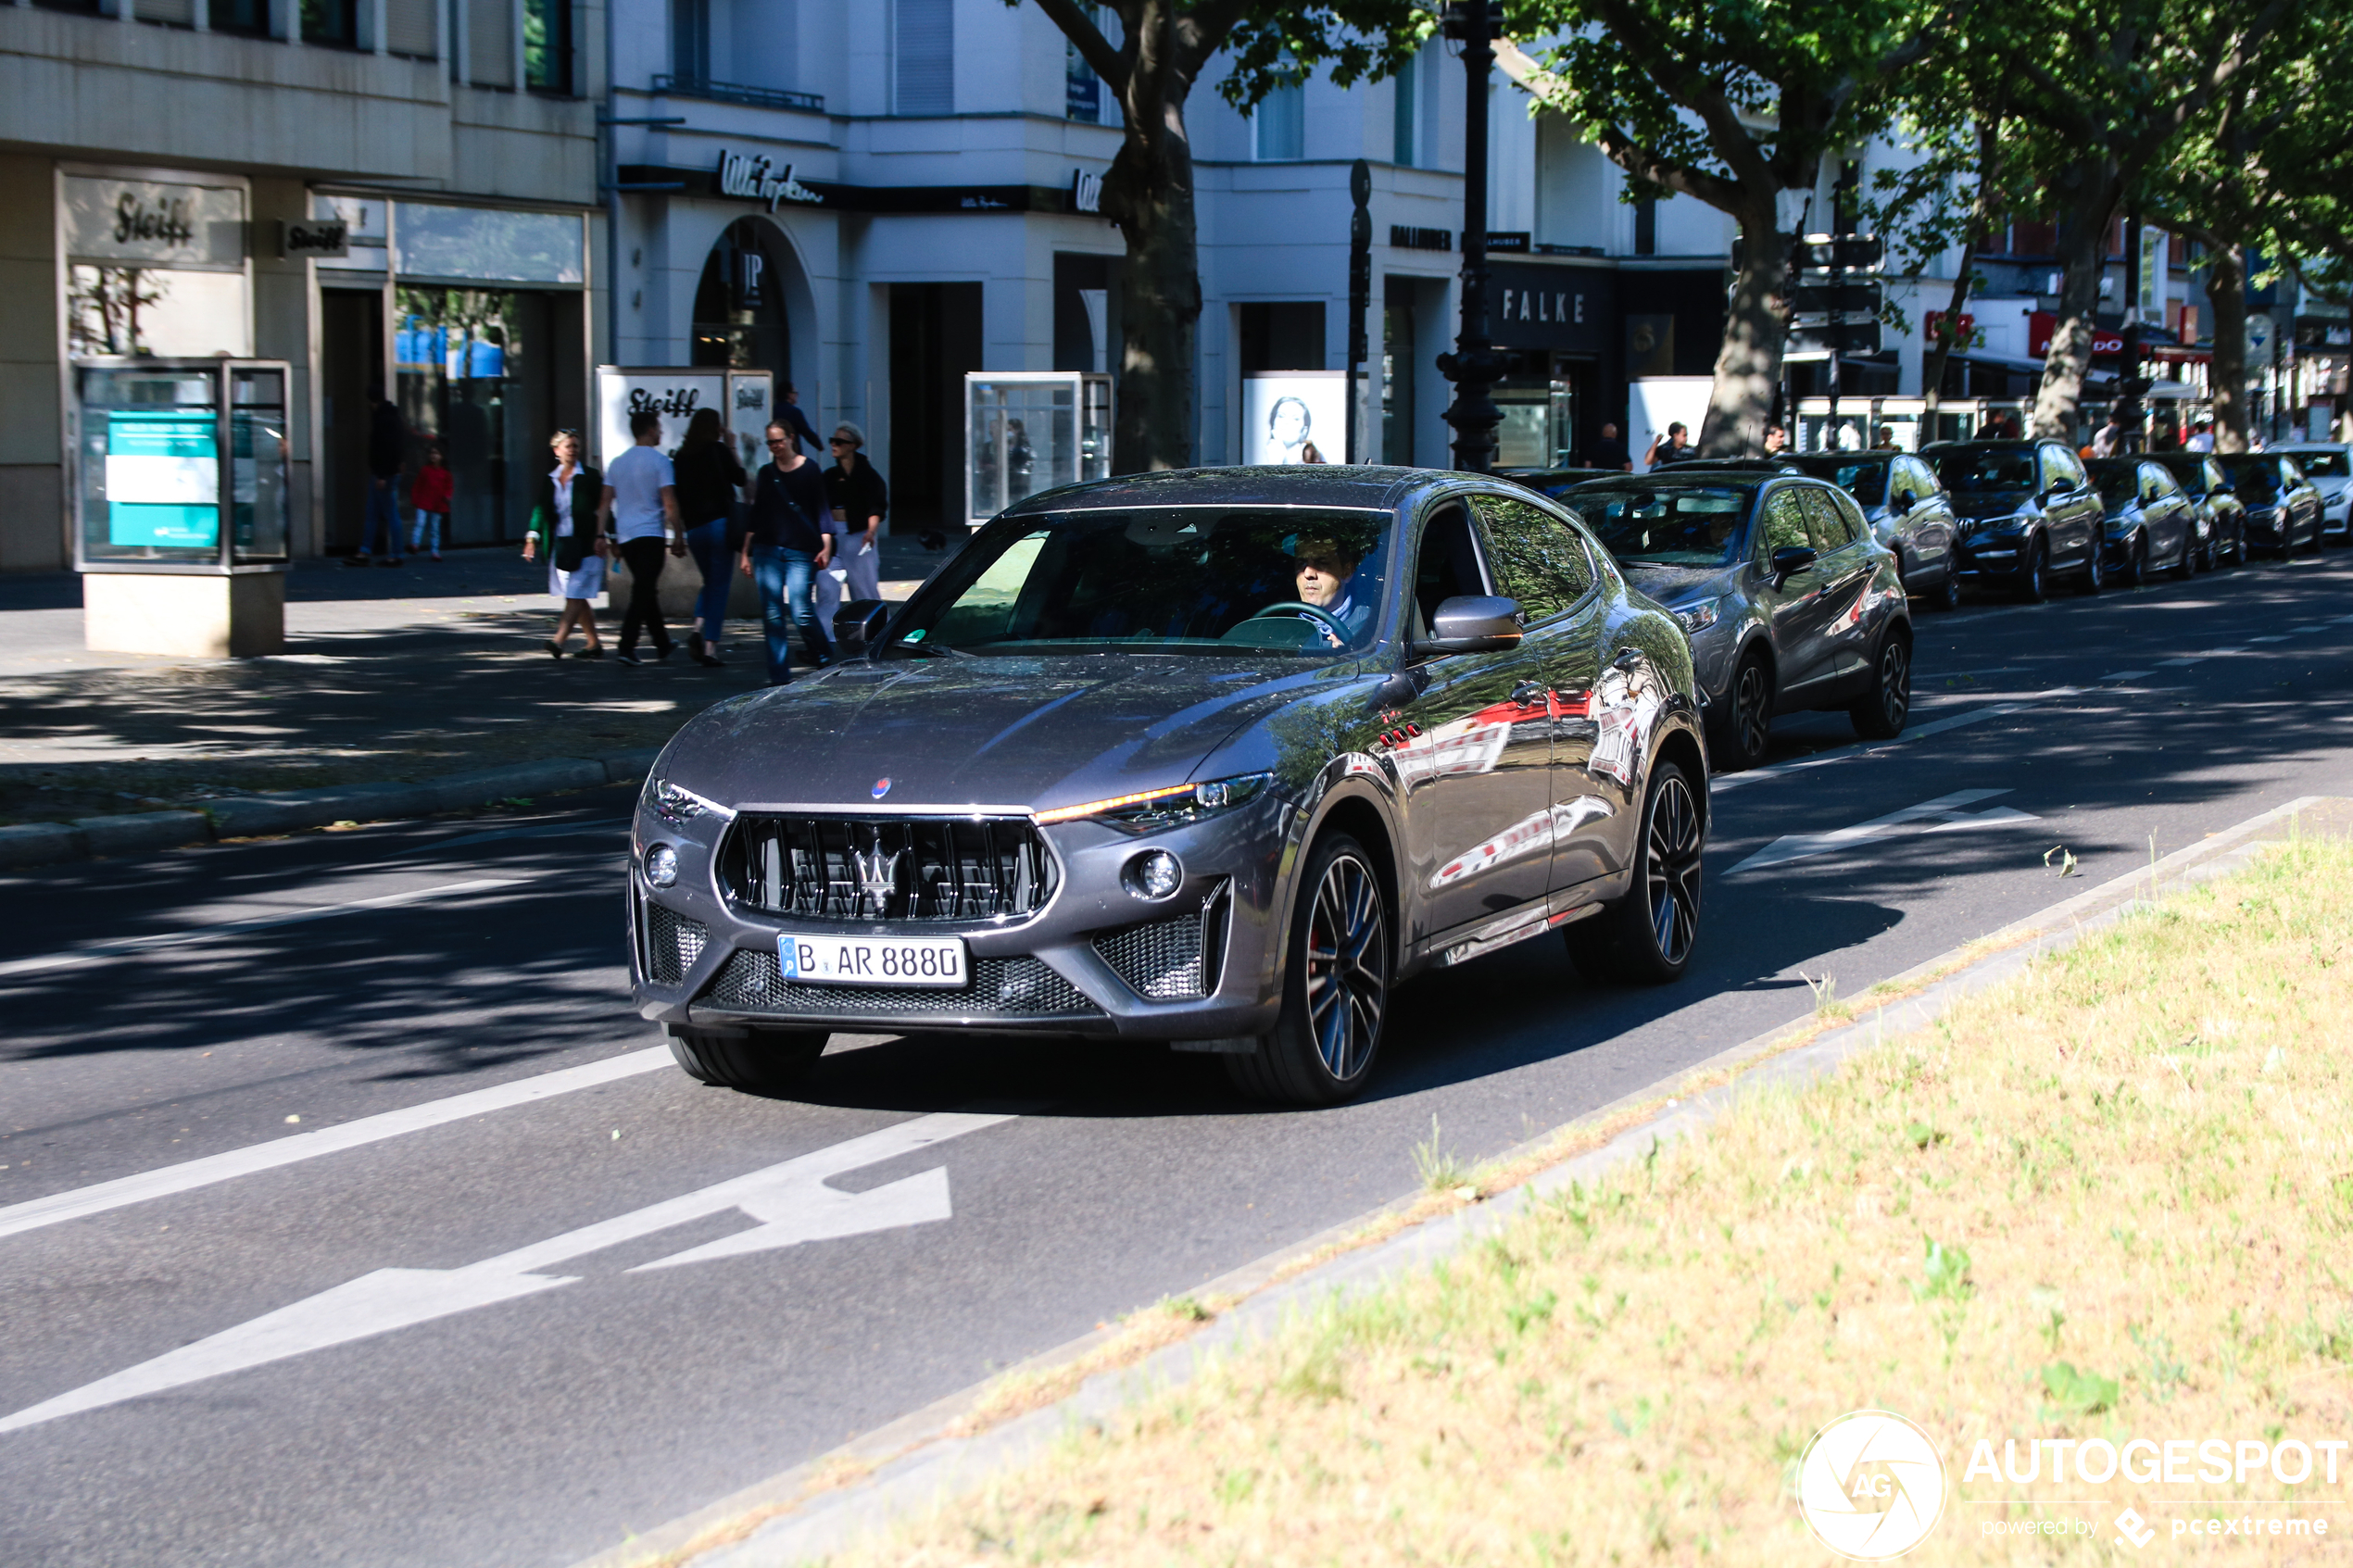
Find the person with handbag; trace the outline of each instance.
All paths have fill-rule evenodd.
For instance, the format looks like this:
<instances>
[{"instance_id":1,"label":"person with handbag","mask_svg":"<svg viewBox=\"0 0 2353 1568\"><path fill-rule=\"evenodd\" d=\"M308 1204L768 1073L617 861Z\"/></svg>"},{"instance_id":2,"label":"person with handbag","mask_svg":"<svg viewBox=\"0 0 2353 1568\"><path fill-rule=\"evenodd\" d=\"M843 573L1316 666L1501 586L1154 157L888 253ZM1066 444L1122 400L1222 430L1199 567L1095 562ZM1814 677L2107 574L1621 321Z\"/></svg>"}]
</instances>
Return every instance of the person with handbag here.
<instances>
[{"instance_id":1,"label":"person with handbag","mask_svg":"<svg viewBox=\"0 0 2353 1568\"><path fill-rule=\"evenodd\" d=\"M805 649L821 668L831 661L829 645L820 631L812 597L813 580L824 570L834 552L835 538L824 484L815 463L804 456L789 428L779 420L769 425L764 435L773 458L755 474L741 558L742 571L754 578L760 589L769 684L781 686L790 682L788 624L799 626Z\"/></svg>"},{"instance_id":2,"label":"person with handbag","mask_svg":"<svg viewBox=\"0 0 2353 1568\"><path fill-rule=\"evenodd\" d=\"M697 664L711 668L724 662L718 658L730 584L736 562L728 540L737 492L749 483L715 408L702 408L692 415L683 442L673 458L676 495L686 543L704 581L695 602L687 650Z\"/></svg>"},{"instance_id":3,"label":"person with handbag","mask_svg":"<svg viewBox=\"0 0 2353 1568\"><path fill-rule=\"evenodd\" d=\"M555 634L543 645L554 659L565 658L564 644L575 623L583 633L585 646L576 658L597 660L604 656L592 602L604 591L605 569L611 546L605 526L610 513L602 473L582 461L583 444L579 431L567 429L556 432L549 441L557 464L540 482L538 498L522 547L523 559L531 562L544 548L548 558L549 594L564 603Z\"/></svg>"}]
</instances>

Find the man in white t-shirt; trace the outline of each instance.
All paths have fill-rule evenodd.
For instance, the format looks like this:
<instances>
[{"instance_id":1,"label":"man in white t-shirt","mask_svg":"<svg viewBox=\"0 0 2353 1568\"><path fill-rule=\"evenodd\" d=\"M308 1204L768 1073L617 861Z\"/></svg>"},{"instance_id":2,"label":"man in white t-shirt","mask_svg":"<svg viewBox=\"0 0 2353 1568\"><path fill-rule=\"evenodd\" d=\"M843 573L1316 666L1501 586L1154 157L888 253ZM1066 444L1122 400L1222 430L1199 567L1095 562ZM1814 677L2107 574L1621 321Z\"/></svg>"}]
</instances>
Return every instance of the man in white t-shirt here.
<instances>
[{"instance_id":1,"label":"man in white t-shirt","mask_svg":"<svg viewBox=\"0 0 2353 1568\"><path fill-rule=\"evenodd\" d=\"M657 585L663 568L665 536L669 554L684 556L686 549L676 499L673 461L658 448L662 433L661 416L648 410L631 414L630 426L635 445L613 459L606 468L603 501L614 519L619 551L631 583L617 658L622 664L635 666L643 662L635 651L641 629L650 633L656 660L668 659L673 646L660 612Z\"/></svg>"}]
</instances>

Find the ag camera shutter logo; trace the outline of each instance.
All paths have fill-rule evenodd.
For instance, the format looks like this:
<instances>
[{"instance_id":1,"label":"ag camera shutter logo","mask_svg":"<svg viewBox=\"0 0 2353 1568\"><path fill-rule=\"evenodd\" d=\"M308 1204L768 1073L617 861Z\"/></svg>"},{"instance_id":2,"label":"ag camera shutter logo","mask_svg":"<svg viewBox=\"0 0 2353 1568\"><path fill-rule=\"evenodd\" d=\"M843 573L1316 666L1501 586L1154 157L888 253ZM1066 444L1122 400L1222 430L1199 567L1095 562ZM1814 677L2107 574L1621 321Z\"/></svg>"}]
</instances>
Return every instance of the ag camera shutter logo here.
<instances>
[{"instance_id":1,"label":"ag camera shutter logo","mask_svg":"<svg viewBox=\"0 0 2353 1568\"><path fill-rule=\"evenodd\" d=\"M1903 1556L1925 1539L1940 1520L1946 1495L1945 1469L1934 1444L1918 1425L1885 1410L1862 1410L1840 1417L1814 1435L1800 1462L1797 1491L1800 1510L1813 1534L1831 1551L1856 1562L1881 1562Z\"/></svg>"}]
</instances>

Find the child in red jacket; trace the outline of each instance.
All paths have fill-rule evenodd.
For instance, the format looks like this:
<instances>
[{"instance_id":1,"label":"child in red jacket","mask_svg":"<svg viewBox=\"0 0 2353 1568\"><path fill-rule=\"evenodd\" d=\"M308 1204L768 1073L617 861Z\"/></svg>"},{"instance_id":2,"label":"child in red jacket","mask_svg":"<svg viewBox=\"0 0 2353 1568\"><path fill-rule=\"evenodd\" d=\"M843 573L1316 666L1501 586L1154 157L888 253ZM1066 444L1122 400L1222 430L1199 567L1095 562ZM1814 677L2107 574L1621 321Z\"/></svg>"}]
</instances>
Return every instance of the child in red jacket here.
<instances>
[{"instance_id":1,"label":"child in red jacket","mask_svg":"<svg viewBox=\"0 0 2353 1568\"><path fill-rule=\"evenodd\" d=\"M436 441L427 445L425 463L419 470L411 485L410 497L414 514L410 549L414 551L430 544L431 559L441 560L439 545L453 496L453 475L445 465L442 448Z\"/></svg>"}]
</instances>

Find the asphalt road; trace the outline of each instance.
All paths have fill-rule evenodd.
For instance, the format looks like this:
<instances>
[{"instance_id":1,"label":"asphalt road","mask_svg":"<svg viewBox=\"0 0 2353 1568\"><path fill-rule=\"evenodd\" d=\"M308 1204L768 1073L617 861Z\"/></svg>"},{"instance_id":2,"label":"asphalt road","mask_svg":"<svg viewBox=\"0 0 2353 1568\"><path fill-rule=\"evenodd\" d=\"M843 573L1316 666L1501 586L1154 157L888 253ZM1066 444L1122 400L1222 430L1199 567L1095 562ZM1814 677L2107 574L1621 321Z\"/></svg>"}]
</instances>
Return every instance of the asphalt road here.
<instances>
[{"instance_id":1,"label":"asphalt road","mask_svg":"<svg viewBox=\"0 0 2353 1568\"><path fill-rule=\"evenodd\" d=\"M0 1562L30 1564L569 1564L1081 1333L1409 1191L1417 1139L1484 1156L1811 1010L1810 975L1845 994L2300 794L2353 792L2353 558L2334 554L2096 598L1919 616L1919 706L1905 740L1861 748L1837 716L1782 721L1770 766L1719 781L1702 947L1686 980L1666 990L1592 990L1543 939L1420 981L1401 995L1373 1093L1341 1110L1282 1114L1238 1106L1211 1060L1128 1047L886 1037L837 1038L806 1100L776 1103L699 1087L645 1051L658 1043L626 1006L619 893L625 790L524 821L422 823L60 868L1 881L13 910L0 946ZM2082 881L2045 864L2055 845L2076 856ZM150 1173L139 1191L86 1188Z\"/></svg>"}]
</instances>

